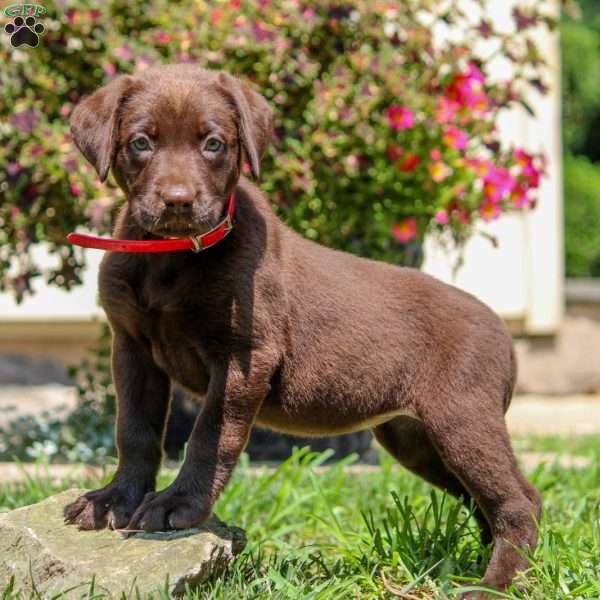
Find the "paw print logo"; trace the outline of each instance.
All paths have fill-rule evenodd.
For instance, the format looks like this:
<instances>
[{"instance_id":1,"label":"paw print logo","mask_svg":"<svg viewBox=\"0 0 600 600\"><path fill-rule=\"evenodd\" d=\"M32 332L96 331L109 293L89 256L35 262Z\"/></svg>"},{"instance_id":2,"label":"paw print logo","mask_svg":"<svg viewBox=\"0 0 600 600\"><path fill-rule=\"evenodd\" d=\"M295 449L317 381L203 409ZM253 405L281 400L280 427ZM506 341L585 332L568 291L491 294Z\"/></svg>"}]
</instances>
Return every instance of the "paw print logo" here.
<instances>
[{"instance_id":1,"label":"paw print logo","mask_svg":"<svg viewBox=\"0 0 600 600\"><path fill-rule=\"evenodd\" d=\"M10 35L10 42L12 46L16 48L23 45L27 45L33 48L37 47L39 43L39 36L44 33L45 27L32 16L29 16L24 19L20 16L16 16L14 21L6 24L4 28L6 34Z\"/></svg>"}]
</instances>

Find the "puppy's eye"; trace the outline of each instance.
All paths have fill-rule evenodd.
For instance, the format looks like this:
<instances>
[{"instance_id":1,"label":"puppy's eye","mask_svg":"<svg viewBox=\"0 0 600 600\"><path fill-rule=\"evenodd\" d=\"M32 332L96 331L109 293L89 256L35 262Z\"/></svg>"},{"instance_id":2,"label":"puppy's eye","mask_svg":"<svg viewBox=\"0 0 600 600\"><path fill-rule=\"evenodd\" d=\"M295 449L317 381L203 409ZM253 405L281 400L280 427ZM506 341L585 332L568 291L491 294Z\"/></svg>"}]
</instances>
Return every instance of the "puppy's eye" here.
<instances>
[{"instance_id":1,"label":"puppy's eye","mask_svg":"<svg viewBox=\"0 0 600 600\"><path fill-rule=\"evenodd\" d=\"M135 150L139 152L143 152L149 150L150 150L150 143L147 137L138 137L130 142L130 146Z\"/></svg>"},{"instance_id":2,"label":"puppy's eye","mask_svg":"<svg viewBox=\"0 0 600 600\"><path fill-rule=\"evenodd\" d=\"M212 137L205 141L203 150L210 153L217 153L221 151L224 147L224 143L217 138Z\"/></svg>"}]
</instances>

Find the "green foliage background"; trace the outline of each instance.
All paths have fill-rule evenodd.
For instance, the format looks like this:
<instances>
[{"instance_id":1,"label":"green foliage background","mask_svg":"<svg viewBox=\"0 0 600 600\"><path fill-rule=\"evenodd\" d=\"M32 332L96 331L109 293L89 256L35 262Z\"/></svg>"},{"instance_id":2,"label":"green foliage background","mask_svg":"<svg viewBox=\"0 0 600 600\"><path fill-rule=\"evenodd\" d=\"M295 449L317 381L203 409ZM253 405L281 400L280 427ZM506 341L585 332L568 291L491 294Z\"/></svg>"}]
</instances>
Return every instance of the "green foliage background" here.
<instances>
[{"instance_id":1,"label":"green foliage background","mask_svg":"<svg viewBox=\"0 0 600 600\"><path fill-rule=\"evenodd\" d=\"M566 271L569 277L600 277L600 3L595 0L581 0L582 17L578 20L566 19L561 24L563 72L563 126L565 149L564 175L565 181Z\"/></svg>"}]
</instances>

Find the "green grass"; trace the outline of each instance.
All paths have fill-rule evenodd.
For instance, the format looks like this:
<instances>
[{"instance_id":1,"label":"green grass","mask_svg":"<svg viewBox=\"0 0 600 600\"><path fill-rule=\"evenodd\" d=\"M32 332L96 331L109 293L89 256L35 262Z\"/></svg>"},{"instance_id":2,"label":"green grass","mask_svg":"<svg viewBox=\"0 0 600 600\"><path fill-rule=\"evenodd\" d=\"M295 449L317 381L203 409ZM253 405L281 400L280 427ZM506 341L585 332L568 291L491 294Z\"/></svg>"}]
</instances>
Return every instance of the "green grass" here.
<instances>
[{"instance_id":1,"label":"green grass","mask_svg":"<svg viewBox=\"0 0 600 600\"><path fill-rule=\"evenodd\" d=\"M185 597L189 600L308 599L452 598L459 590L476 584L490 551L480 547L477 528L468 511L454 500L434 490L383 456L382 468L375 473L349 474L342 463L323 470L315 469L326 457L301 451L274 472L253 473L243 460L215 509L221 519L244 528L248 537L248 547L228 571ZM503 597L525 599L600 598L600 436L573 440L550 438L517 440L516 448L539 451L556 451L561 449L590 458L590 466L583 469L562 468L556 464L537 468L530 477L543 495L545 510L541 525L541 542L530 562L531 567ZM98 487L99 481L65 481L53 485L42 474L21 484L5 485L0 490L0 511L35 502L71 486ZM3 592L6 599L20 597L15 586ZM172 472L159 482L167 486ZM101 598L92 591L86 598Z\"/></svg>"}]
</instances>

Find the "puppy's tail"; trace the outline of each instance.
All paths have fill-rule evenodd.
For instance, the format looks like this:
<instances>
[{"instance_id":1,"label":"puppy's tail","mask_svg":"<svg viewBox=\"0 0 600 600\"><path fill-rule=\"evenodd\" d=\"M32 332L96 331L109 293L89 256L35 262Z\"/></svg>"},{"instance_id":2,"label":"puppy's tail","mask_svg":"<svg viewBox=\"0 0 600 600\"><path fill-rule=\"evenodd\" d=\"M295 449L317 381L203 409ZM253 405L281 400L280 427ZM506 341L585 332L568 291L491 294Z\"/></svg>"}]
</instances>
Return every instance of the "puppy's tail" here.
<instances>
[{"instance_id":1,"label":"puppy's tail","mask_svg":"<svg viewBox=\"0 0 600 600\"><path fill-rule=\"evenodd\" d=\"M513 344L511 342L510 347L510 378L507 386L506 393L504 399L504 413L506 413L511 403L516 383L518 371L518 368L516 356Z\"/></svg>"}]
</instances>

